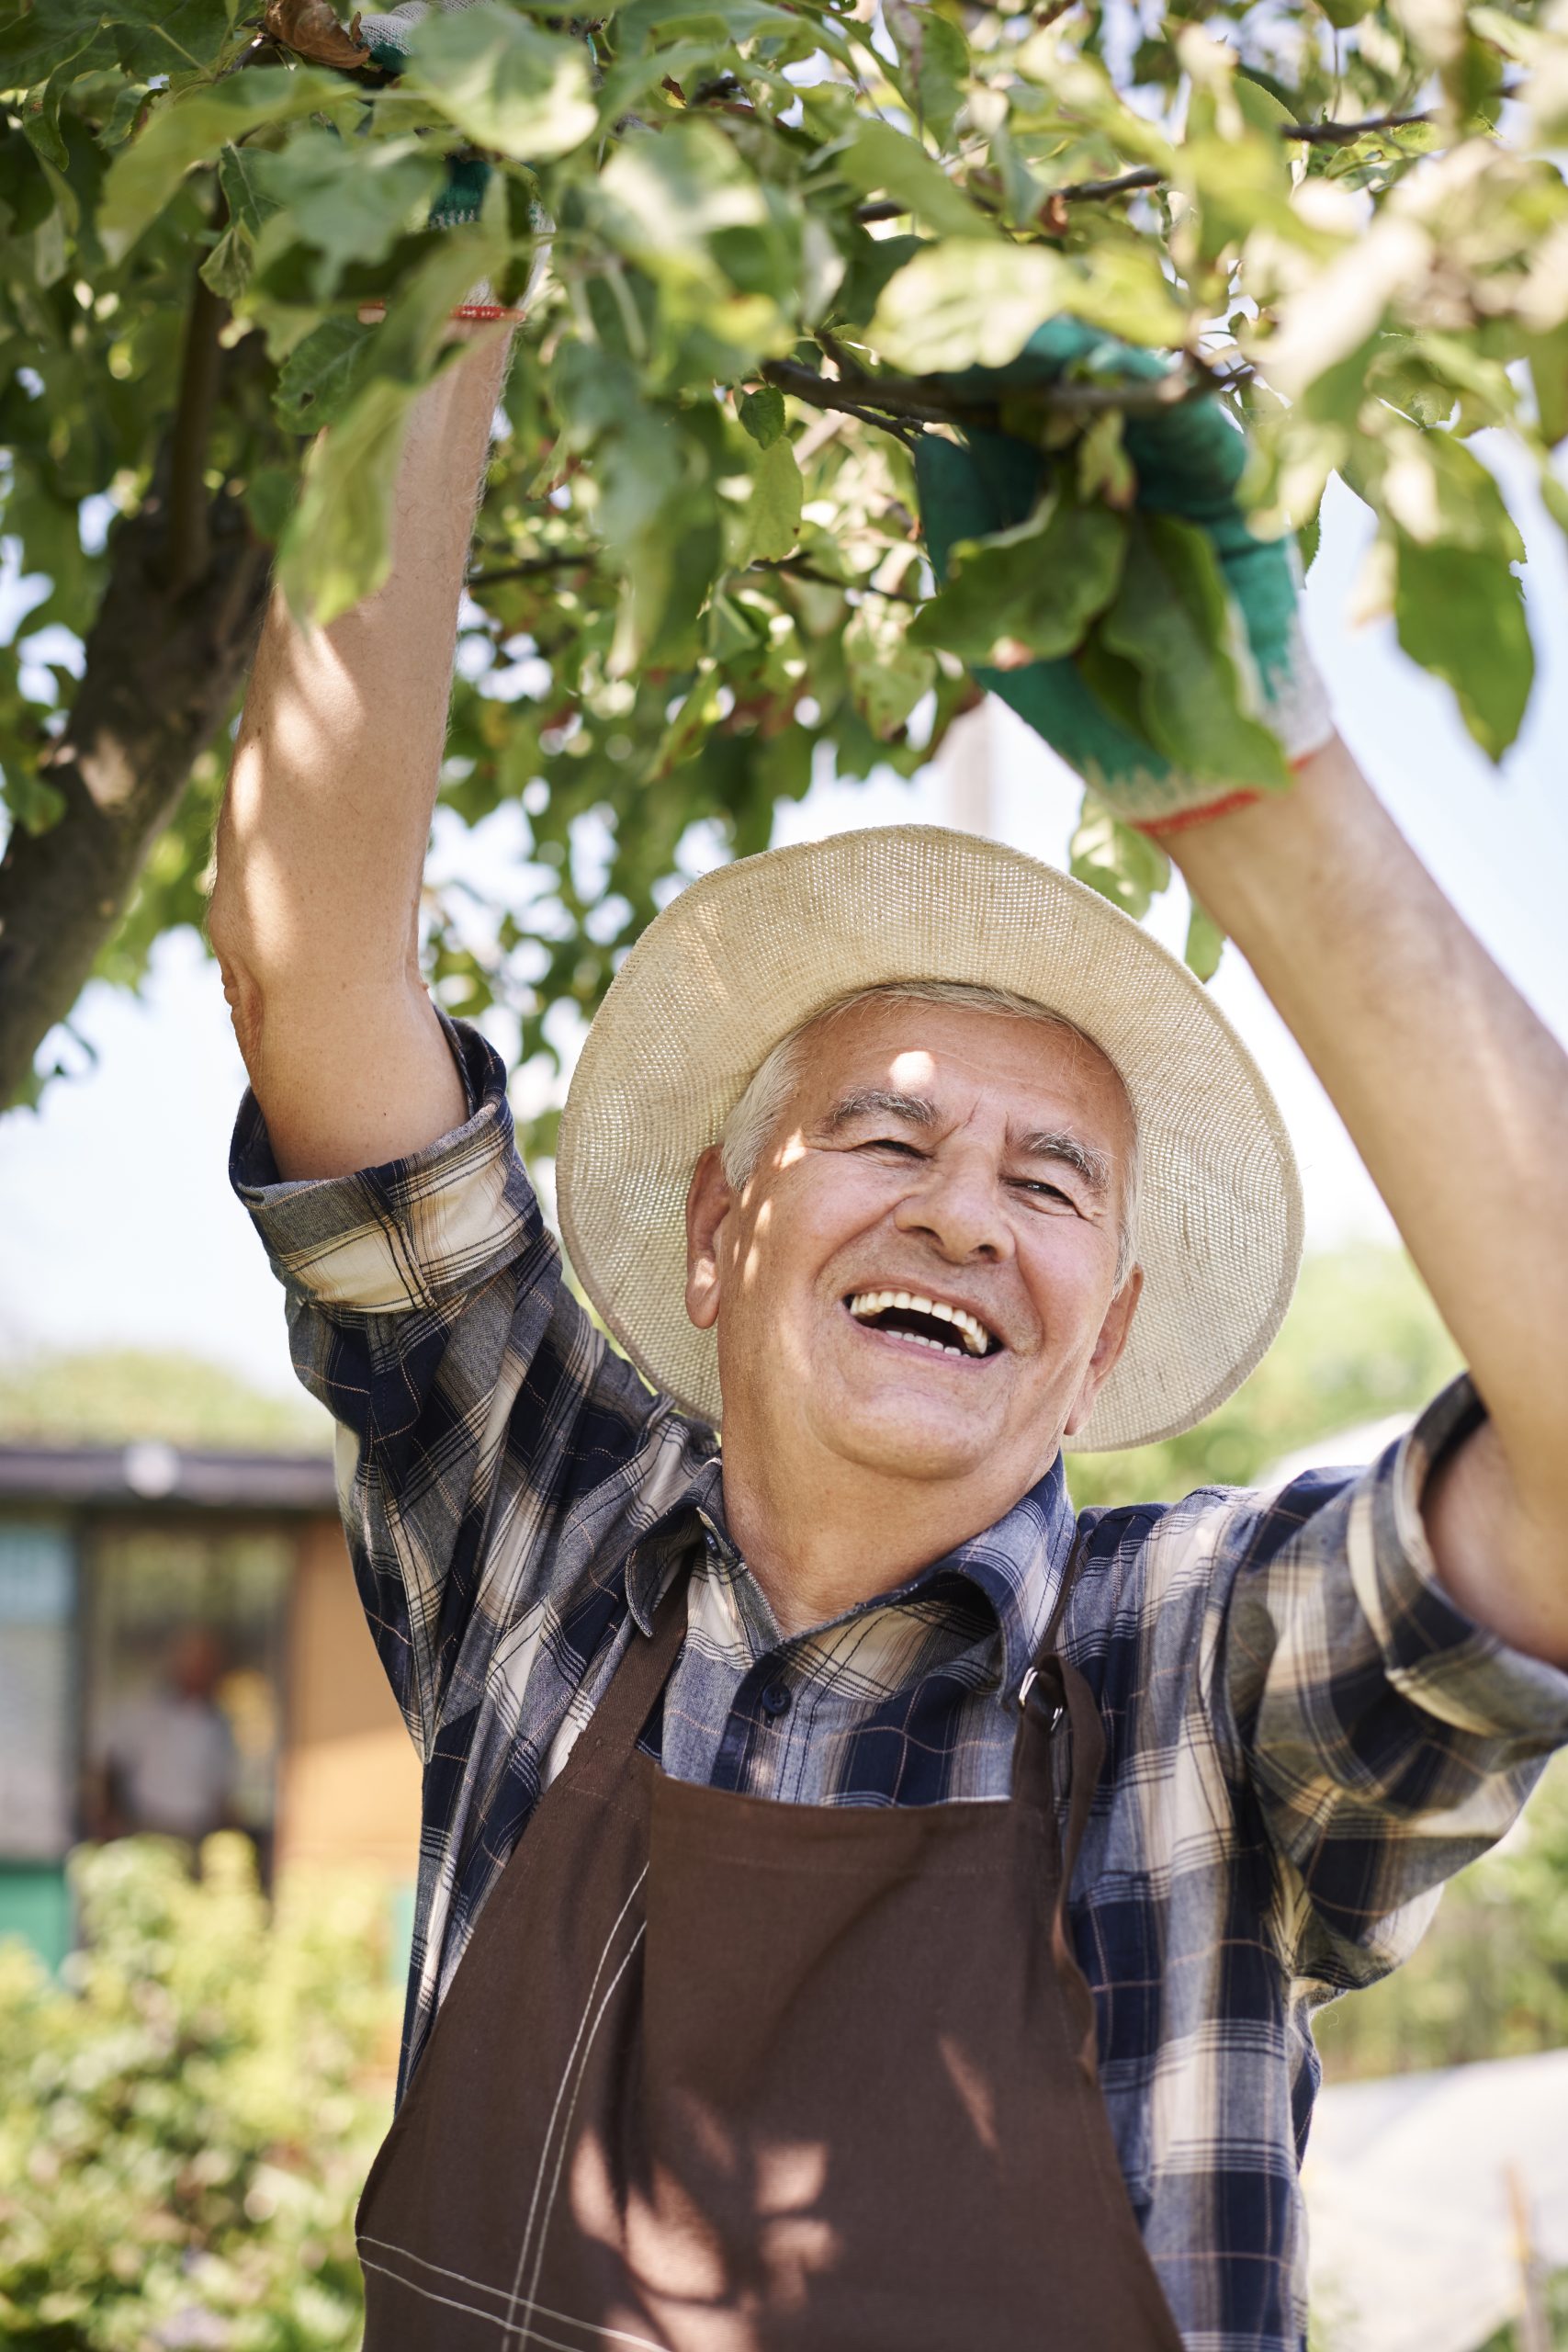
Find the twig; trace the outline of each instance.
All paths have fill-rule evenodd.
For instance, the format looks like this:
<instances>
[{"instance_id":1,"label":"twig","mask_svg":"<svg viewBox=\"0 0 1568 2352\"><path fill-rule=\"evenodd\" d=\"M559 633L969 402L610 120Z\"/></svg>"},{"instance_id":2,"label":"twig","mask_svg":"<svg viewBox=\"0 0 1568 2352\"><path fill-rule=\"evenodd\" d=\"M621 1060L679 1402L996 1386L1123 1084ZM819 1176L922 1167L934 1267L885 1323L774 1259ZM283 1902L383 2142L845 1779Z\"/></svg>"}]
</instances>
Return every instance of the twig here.
<instances>
[{"instance_id":1,"label":"twig","mask_svg":"<svg viewBox=\"0 0 1568 2352\"><path fill-rule=\"evenodd\" d=\"M1286 140L1310 144L1348 144L1364 135L1379 130L1404 128L1429 122L1432 118L1430 109L1414 112L1392 113L1348 121L1326 120L1313 124L1292 125L1283 128L1280 134Z\"/></svg>"},{"instance_id":2,"label":"twig","mask_svg":"<svg viewBox=\"0 0 1568 2352\"><path fill-rule=\"evenodd\" d=\"M996 398L976 399L925 379L852 372L836 384L793 360L765 363L761 373L779 389L816 407L841 412L888 431L896 431L895 419L916 424L957 423L996 426L1000 417ZM1113 409L1130 414L1157 413L1238 380L1234 375L1219 377L1200 361L1190 360L1189 368L1143 383L1101 384L1069 382L1008 388L1008 401L1069 417L1090 416Z\"/></svg>"},{"instance_id":3,"label":"twig","mask_svg":"<svg viewBox=\"0 0 1568 2352\"><path fill-rule=\"evenodd\" d=\"M511 565L468 574L464 582L465 589L471 589L546 575L555 571L579 565L592 565L598 560L598 550L592 548L570 548L554 550Z\"/></svg>"},{"instance_id":4,"label":"twig","mask_svg":"<svg viewBox=\"0 0 1568 2352\"><path fill-rule=\"evenodd\" d=\"M1162 175L1152 166L1133 168L1112 178L1067 184L1053 191L1046 200L1047 205L1057 199L1066 202L1109 199L1122 194L1155 187L1161 184Z\"/></svg>"},{"instance_id":5,"label":"twig","mask_svg":"<svg viewBox=\"0 0 1568 2352\"><path fill-rule=\"evenodd\" d=\"M799 363L789 361L765 362L761 370L763 379L783 390L814 407L840 412L894 433L899 438L908 438L891 421L885 401L881 413L845 396L843 390ZM937 423L949 421L953 412L945 408L901 408L898 413L913 421ZM877 379L878 387L892 379Z\"/></svg>"},{"instance_id":6,"label":"twig","mask_svg":"<svg viewBox=\"0 0 1568 2352\"><path fill-rule=\"evenodd\" d=\"M755 559L746 569L786 573L819 584L832 586L841 594L871 594L918 606L923 600L901 590L878 588L869 582L846 582L821 571L805 560L795 558L779 560Z\"/></svg>"}]
</instances>

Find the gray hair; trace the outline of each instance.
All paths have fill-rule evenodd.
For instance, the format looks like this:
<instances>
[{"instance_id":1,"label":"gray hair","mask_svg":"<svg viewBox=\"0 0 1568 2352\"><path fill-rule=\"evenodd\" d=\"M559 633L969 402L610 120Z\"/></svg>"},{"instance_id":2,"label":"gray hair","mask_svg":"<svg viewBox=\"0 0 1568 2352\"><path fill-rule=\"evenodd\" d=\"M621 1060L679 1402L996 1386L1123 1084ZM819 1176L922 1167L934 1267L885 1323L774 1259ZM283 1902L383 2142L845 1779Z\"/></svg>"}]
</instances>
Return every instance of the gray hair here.
<instances>
[{"instance_id":1,"label":"gray hair","mask_svg":"<svg viewBox=\"0 0 1568 2352\"><path fill-rule=\"evenodd\" d=\"M728 1185L739 1193L750 1180L801 1074L806 1040L813 1032L863 1004L885 1001L951 1005L1033 1021L1089 1046L1112 1069L1126 1104L1132 1141L1123 1172L1121 1223L1114 1281L1119 1292L1134 1264L1141 1155L1136 1114L1121 1071L1096 1039L1064 1015L1011 991L983 984L932 979L886 982L855 990L814 1013L772 1048L753 1074L722 1125L718 1141L722 1168Z\"/></svg>"}]
</instances>

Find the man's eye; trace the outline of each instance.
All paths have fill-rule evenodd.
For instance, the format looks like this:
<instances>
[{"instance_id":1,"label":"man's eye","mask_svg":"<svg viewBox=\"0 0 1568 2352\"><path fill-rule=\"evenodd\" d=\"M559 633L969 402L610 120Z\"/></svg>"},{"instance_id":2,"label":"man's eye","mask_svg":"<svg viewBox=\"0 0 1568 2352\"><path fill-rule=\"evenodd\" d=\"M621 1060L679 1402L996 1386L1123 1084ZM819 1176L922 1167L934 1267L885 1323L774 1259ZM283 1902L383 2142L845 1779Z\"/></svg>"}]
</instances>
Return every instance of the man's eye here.
<instances>
[{"instance_id":1,"label":"man's eye","mask_svg":"<svg viewBox=\"0 0 1568 2352\"><path fill-rule=\"evenodd\" d=\"M892 1136L874 1136L865 1139L859 1148L890 1151L908 1157L918 1159L921 1156L916 1148L904 1139Z\"/></svg>"},{"instance_id":2,"label":"man's eye","mask_svg":"<svg viewBox=\"0 0 1568 2352\"><path fill-rule=\"evenodd\" d=\"M1016 1188L1033 1196L1072 1207L1077 1205L1071 1195L1059 1187L1043 1180L1020 1180Z\"/></svg>"}]
</instances>

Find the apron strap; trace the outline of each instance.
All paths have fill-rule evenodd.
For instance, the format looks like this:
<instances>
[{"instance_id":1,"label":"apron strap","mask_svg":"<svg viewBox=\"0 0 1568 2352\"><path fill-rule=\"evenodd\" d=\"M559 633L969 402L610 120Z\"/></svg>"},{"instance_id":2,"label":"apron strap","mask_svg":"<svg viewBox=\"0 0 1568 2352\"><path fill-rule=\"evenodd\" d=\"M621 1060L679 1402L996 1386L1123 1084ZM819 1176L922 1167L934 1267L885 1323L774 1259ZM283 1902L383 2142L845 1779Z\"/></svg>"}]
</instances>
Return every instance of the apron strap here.
<instances>
[{"instance_id":1,"label":"apron strap","mask_svg":"<svg viewBox=\"0 0 1568 2352\"><path fill-rule=\"evenodd\" d=\"M1080 1536L1070 1555L1043 1644L1021 1690L1021 1719L1014 1747L1012 1801L1042 1813L1055 1826L1059 1734L1064 1714L1070 1733L1070 1770L1067 1780L1066 1832L1061 1840L1051 1925L1052 1957L1079 2018L1082 2034L1078 2059L1092 2081L1097 2074L1097 2033L1092 1997L1072 1951L1066 1926L1067 1897L1105 1758L1105 1732L1098 1703L1083 1675L1059 1653L1055 1644L1067 1600L1088 1550Z\"/></svg>"},{"instance_id":2,"label":"apron strap","mask_svg":"<svg viewBox=\"0 0 1568 2352\"><path fill-rule=\"evenodd\" d=\"M650 1634L645 1636L633 1622L629 1644L567 1761L567 1774L580 1755L585 1763L608 1752L631 1755L676 1663L686 1633L689 1568L680 1565L656 1605Z\"/></svg>"}]
</instances>

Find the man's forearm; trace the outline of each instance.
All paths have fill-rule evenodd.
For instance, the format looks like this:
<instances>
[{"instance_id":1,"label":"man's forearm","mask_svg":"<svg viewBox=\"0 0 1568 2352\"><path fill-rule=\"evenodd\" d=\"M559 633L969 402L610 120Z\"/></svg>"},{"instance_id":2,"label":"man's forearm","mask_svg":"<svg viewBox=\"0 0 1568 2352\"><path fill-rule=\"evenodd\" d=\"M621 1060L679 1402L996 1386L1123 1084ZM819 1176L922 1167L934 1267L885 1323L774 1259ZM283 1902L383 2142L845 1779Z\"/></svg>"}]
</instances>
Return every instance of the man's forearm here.
<instances>
[{"instance_id":1,"label":"man's forearm","mask_svg":"<svg viewBox=\"0 0 1568 2352\"><path fill-rule=\"evenodd\" d=\"M1520 1524L1514 1533L1517 1572L1541 1580L1529 1610L1549 1647L1568 1645L1568 1057L1464 925L1382 809L1343 746L1336 741L1303 765L1293 792L1168 838L1191 888L1246 955L1339 1110L1485 1397Z\"/></svg>"},{"instance_id":2,"label":"man's forearm","mask_svg":"<svg viewBox=\"0 0 1568 2352\"><path fill-rule=\"evenodd\" d=\"M276 594L258 651L222 815L210 925L243 1050L285 1175L326 1176L415 1150L462 1119L461 1087L417 970L418 893L446 732L457 607L476 498L505 359L505 338L493 331L423 395L412 414L398 481L392 576L376 597L322 631L301 631Z\"/></svg>"}]
</instances>

